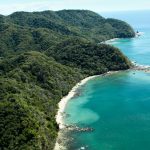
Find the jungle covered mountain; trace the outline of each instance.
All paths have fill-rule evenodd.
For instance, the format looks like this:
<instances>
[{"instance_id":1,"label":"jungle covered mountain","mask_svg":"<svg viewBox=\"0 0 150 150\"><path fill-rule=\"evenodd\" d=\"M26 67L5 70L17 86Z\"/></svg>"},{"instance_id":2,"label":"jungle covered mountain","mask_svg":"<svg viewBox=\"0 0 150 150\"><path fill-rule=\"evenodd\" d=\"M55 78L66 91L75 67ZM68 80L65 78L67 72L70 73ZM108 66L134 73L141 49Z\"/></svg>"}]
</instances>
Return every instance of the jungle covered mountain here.
<instances>
[{"instance_id":1,"label":"jungle covered mountain","mask_svg":"<svg viewBox=\"0 0 150 150\"><path fill-rule=\"evenodd\" d=\"M47 55L52 57L58 62L64 65L71 67L80 69L80 71L82 74L93 75L98 75L104 73L108 71L122 70L130 68L131 64L127 57L126 57L116 48L112 46L103 44L97 44L89 42L86 42L82 40L76 39L71 39L64 41L55 46L48 49L45 53Z\"/></svg>"},{"instance_id":2,"label":"jungle covered mountain","mask_svg":"<svg viewBox=\"0 0 150 150\"><path fill-rule=\"evenodd\" d=\"M81 43L75 44L71 43L68 47L63 46L63 52L58 55L59 51L55 53L58 56L54 56L54 53L47 55L51 55L49 57L42 53L34 51L24 53L7 57L0 61L0 128L2 129L0 132L0 141L2 149L15 150L21 149L29 150L27 149L38 150L49 150L53 149L57 135L58 130L58 126L56 123L55 117L57 110L57 105L61 98L66 95L70 91L72 87L82 79L90 75L92 75L104 73L110 70L122 70L130 68L131 64L129 60L117 49L111 46L88 44L90 43Z\"/></svg>"},{"instance_id":3,"label":"jungle covered mountain","mask_svg":"<svg viewBox=\"0 0 150 150\"><path fill-rule=\"evenodd\" d=\"M7 59L3 60L0 64L0 115L0 147L3 149L17 150L30 149L51 149L54 147L55 141L57 135L58 127L55 120L55 117L57 109L57 104L61 98L61 97L66 95L73 86L83 78L81 74L70 68L57 63L53 59L46 56L38 52L29 52Z\"/></svg>"},{"instance_id":4,"label":"jungle covered mountain","mask_svg":"<svg viewBox=\"0 0 150 150\"><path fill-rule=\"evenodd\" d=\"M50 47L57 44L65 39L75 38L74 37L86 40L87 41L99 43L106 40L114 38L127 38L136 36L133 29L125 22L114 19L106 19L96 13L86 10L61 10L63 11L59 11L29 12L16 12L8 16L0 16L0 36L1 34L0 43L0 56L7 55L7 53L36 50L37 51L45 51Z\"/></svg>"},{"instance_id":5,"label":"jungle covered mountain","mask_svg":"<svg viewBox=\"0 0 150 150\"><path fill-rule=\"evenodd\" d=\"M55 144L58 130L58 126L56 123L55 116L58 108L57 104L63 96L67 95L74 85L87 76L105 73L111 70L123 70L128 69L132 66L130 60L120 52L120 50L112 46L98 43L107 39L120 37L122 38L133 37L135 34L132 28L127 23L113 19L106 19L91 11L75 10L64 10L55 12L53 11L35 12L31 13L25 12L17 12L7 16L0 16L0 97L0 149L5 150L52 150Z\"/></svg>"}]
</instances>

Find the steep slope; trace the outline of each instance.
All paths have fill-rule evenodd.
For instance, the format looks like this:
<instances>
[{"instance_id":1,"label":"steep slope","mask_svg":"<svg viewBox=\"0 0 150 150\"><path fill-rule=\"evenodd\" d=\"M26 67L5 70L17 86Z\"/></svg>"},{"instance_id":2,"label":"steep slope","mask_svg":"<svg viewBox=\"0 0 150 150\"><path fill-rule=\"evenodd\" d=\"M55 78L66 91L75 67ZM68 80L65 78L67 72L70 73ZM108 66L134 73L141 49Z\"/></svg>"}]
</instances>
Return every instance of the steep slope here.
<instances>
[{"instance_id":1,"label":"steep slope","mask_svg":"<svg viewBox=\"0 0 150 150\"><path fill-rule=\"evenodd\" d=\"M53 47L47 50L46 53L47 55L52 57L55 58L56 61L64 65L70 66L71 67L80 69L83 74L94 75L104 73L108 71L115 70L124 70L130 68L131 64L129 60L116 48L112 46L103 44L96 44L77 39L74 39L76 38L65 41L64 41L56 46Z\"/></svg>"},{"instance_id":2,"label":"steep slope","mask_svg":"<svg viewBox=\"0 0 150 150\"><path fill-rule=\"evenodd\" d=\"M76 37L92 42L100 43L99 42L113 38L124 38L131 37L135 36L133 29L126 23L122 21L111 19L106 19L95 13L90 11L84 10L63 10L61 11L55 11L57 12L52 11L36 12L31 13L27 12L17 12L12 14L8 16L0 16L0 33L2 38L0 38L0 56L7 55L8 53L33 50L40 51L44 51L53 45L58 43L65 39Z\"/></svg>"},{"instance_id":3,"label":"steep slope","mask_svg":"<svg viewBox=\"0 0 150 150\"><path fill-rule=\"evenodd\" d=\"M84 77L76 71L55 62L48 57L40 53L36 52L29 52L4 60L0 64L0 114L0 147L3 149L17 150L20 149L37 149L35 150L41 149L45 150L47 149L51 150L53 148L57 134L58 129L55 121L55 117L57 109L57 104L62 96L66 95L71 88Z\"/></svg>"}]
</instances>

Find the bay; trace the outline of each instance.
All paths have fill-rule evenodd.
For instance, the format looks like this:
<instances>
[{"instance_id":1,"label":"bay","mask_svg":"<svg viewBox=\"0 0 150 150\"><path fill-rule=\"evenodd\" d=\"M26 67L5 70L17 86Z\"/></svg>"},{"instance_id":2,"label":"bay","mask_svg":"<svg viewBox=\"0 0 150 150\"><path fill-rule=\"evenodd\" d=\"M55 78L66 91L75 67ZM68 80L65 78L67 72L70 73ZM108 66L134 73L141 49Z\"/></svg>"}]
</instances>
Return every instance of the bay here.
<instances>
[{"instance_id":1,"label":"bay","mask_svg":"<svg viewBox=\"0 0 150 150\"><path fill-rule=\"evenodd\" d=\"M92 132L68 132L67 136L74 140L68 143L68 150L77 150L81 149L98 150L150 150L150 73L142 71L131 71L125 71L116 73L109 75L98 77L89 81L83 86L79 88L80 93L79 96L73 97L68 103L65 112L69 117L64 118L65 123L70 125L75 124L81 127L89 127L95 130ZM142 11L138 12L127 12L116 13L111 13L103 14L103 16L108 17L121 19L122 18L133 26L135 30L144 33L140 37L129 39L119 39L109 43L121 49L123 53L133 61L135 61L139 64L144 65L150 65L150 49L149 45L150 41L150 24L146 19L149 15L149 11ZM138 13L138 17L136 17Z\"/></svg>"}]
</instances>

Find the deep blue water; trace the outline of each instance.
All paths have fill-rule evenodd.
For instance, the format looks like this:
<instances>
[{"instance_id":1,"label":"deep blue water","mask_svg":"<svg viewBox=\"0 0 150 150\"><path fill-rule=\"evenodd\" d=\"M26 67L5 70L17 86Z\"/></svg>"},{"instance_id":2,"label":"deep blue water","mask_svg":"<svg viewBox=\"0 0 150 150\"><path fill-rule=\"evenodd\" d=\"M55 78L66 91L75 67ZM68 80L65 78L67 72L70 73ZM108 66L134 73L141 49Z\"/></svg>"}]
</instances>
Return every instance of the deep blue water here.
<instances>
[{"instance_id":1,"label":"deep blue water","mask_svg":"<svg viewBox=\"0 0 150 150\"><path fill-rule=\"evenodd\" d=\"M75 139L69 143L69 150L78 150L82 147L88 146L84 149L95 150L150 150L150 73L142 71L124 71L122 72L114 73L114 74L96 78L89 81L84 86L80 87L80 96L74 98L69 101L66 108L65 112L71 116L65 118L65 123L70 124L76 124L82 127L87 126L93 128L95 132L84 133L78 132L68 133L69 137ZM116 41L109 43L121 49L124 54L131 59L142 65L150 65L150 22L148 19L150 11L144 11L142 12L125 12L115 13L103 14L103 16L121 19L126 21L130 23L134 28L134 29L144 33L143 35L137 38L129 39L120 39Z\"/></svg>"},{"instance_id":2,"label":"deep blue water","mask_svg":"<svg viewBox=\"0 0 150 150\"><path fill-rule=\"evenodd\" d=\"M131 25L132 25L133 28L137 30L144 28L150 28L150 20L149 18L150 14L150 10L146 10L142 11L143 10L139 11L130 11L114 12L104 12L104 13L102 12L99 14L106 18L112 18L119 19L125 21Z\"/></svg>"}]
</instances>

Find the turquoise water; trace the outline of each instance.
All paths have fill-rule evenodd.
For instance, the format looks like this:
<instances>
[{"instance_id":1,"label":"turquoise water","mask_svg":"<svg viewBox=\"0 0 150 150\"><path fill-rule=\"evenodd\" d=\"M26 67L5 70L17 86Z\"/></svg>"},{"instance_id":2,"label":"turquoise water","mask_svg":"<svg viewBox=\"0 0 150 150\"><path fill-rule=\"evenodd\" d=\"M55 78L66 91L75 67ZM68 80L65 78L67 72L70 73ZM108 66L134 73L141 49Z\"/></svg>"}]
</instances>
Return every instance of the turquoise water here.
<instances>
[{"instance_id":1,"label":"turquoise water","mask_svg":"<svg viewBox=\"0 0 150 150\"><path fill-rule=\"evenodd\" d=\"M150 29L148 28L142 28L138 31L142 32L142 36L136 38L130 39L123 39L117 40L111 43L112 44L117 47L121 49L124 54L130 58L130 60L134 60L135 61L139 64L146 65L150 65L150 49L149 44L150 46Z\"/></svg>"},{"instance_id":2,"label":"turquoise water","mask_svg":"<svg viewBox=\"0 0 150 150\"><path fill-rule=\"evenodd\" d=\"M124 71L122 72L114 73L114 74L96 78L89 81L83 86L79 88L80 95L71 99L68 103L65 112L70 116L65 118L65 123L70 124L76 124L81 127L90 127L95 130L92 132L87 132L83 133L79 132L69 132L67 135L70 139L73 138L73 141L69 143L69 147L68 150L78 150L82 147L87 147L84 149L93 150L150 150L150 73L146 72L138 71ZM124 54L126 54L130 59L135 61L140 64L145 65L150 65L150 26L144 25L144 20L139 27L140 32L145 32L141 37L130 39L122 39L112 42L113 45L120 48ZM136 22L135 20L132 24L135 28Z\"/></svg>"}]
</instances>

